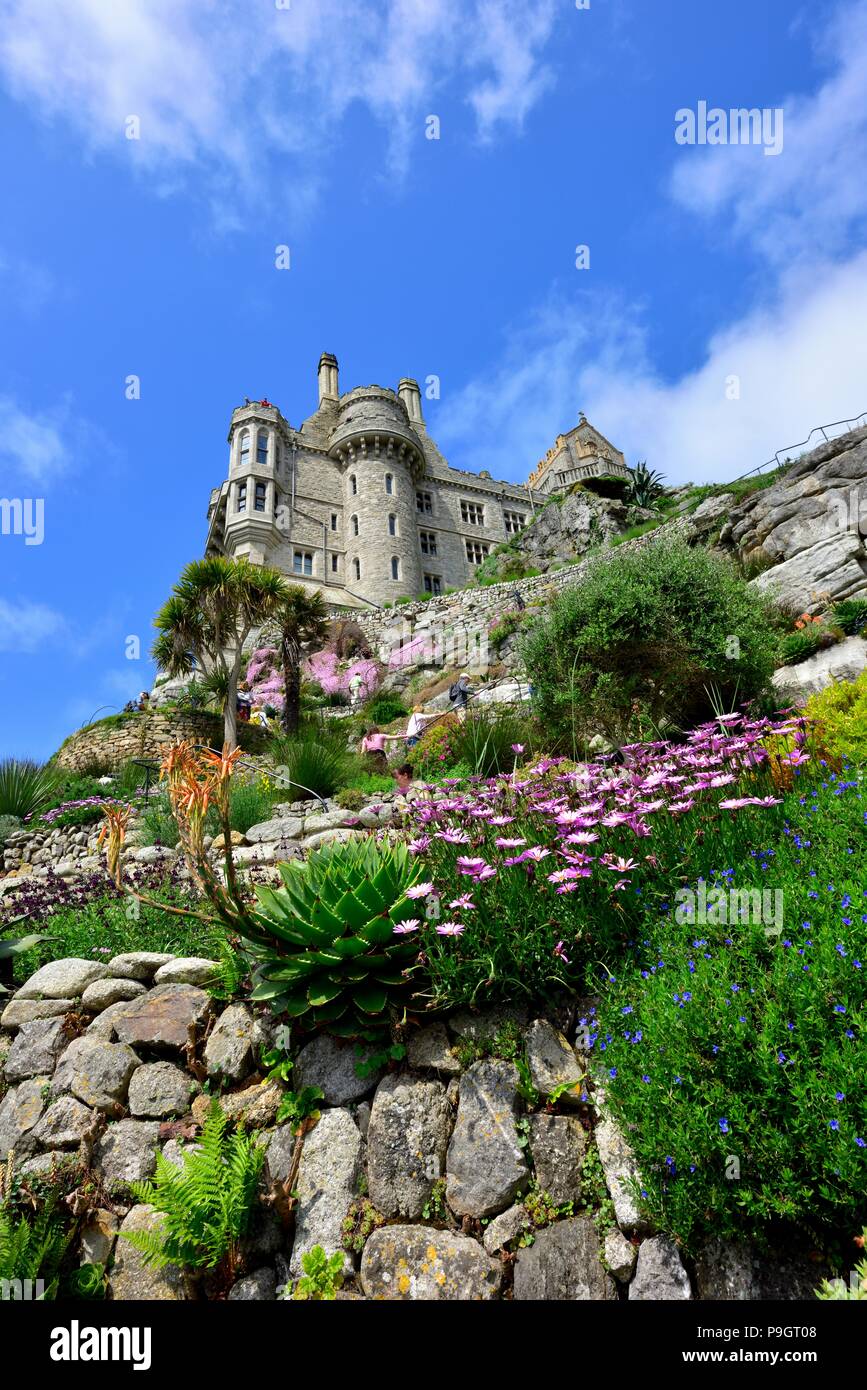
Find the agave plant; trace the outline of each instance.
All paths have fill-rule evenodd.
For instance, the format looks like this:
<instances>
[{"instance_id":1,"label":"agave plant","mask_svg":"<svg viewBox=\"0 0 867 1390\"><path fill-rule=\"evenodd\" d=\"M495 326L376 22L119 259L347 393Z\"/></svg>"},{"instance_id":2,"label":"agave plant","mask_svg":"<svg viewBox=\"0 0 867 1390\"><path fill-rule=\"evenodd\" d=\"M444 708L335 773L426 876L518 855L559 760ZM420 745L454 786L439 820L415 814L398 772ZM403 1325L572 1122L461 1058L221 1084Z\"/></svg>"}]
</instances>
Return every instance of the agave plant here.
<instances>
[{"instance_id":1,"label":"agave plant","mask_svg":"<svg viewBox=\"0 0 867 1390\"><path fill-rule=\"evenodd\" d=\"M0 939L0 994L10 993L3 982L3 978L9 972L8 979L11 984L11 966L15 956L24 953L44 941L56 939L42 934L32 934L17 938L6 938ZM7 927L15 926L26 920L23 916L8 923Z\"/></svg>"},{"instance_id":2,"label":"agave plant","mask_svg":"<svg viewBox=\"0 0 867 1390\"><path fill-rule=\"evenodd\" d=\"M646 461L640 461L631 472L627 494L628 500L638 506L651 509L663 492L663 475L648 468Z\"/></svg>"},{"instance_id":3,"label":"agave plant","mask_svg":"<svg viewBox=\"0 0 867 1390\"><path fill-rule=\"evenodd\" d=\"M410 971L419 953L413 930L396 934L395 927L418 916L419 906L409 892L418 884L423 868L402 845L385 845L366 839L347 843L332 843L310 853L306 860L280 865L283 888L255 887L260 906L240 928L255 963L253 999L268 1001L275 1012L285 1012L307 1028L324 1025L336 1036L369 1038L409 1002L411 986Z\"/></svg>"}]
</instances>

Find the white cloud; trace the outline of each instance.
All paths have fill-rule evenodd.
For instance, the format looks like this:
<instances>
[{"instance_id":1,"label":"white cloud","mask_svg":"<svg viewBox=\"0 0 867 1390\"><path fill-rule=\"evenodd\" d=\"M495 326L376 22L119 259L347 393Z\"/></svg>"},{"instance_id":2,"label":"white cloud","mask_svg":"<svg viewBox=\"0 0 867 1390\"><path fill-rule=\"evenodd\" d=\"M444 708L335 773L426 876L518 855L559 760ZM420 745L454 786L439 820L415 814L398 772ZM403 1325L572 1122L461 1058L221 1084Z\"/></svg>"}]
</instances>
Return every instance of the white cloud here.
<instances>
[{"instance_id":1,"label":"white cloud","mask_svg":"<svg viewBox=\"0 0 867 1390\"><path fill-rule=\"evenodd\" d=\"M10 398L0 396L0 460L4 465L4 479L8 479L7 467L12 469L14 478L41 486L66 470L69 462L69 453L63 438L60 423L47 417L38 417L24 411Z\"/></svg>"},{"instance_id":2,"label":"white cloud","mask_svg":"<svg viewBox=\"0 0 867 1390\"><path fill-rule=\"evenodd\" d=\"M0 462L3 492L8 497L16 488L29 487L44 488L72 470L78 459L85 456L87 451L97 448L104 457L114 459L117 452L101 431L75 414L70 397L66 396L57 404L37 413L23 407L11 397L0 395Z\"/></svg>"},{"instance_id":3,"label":"white cloud","mask_svg":"<svg viewBox=\"0 0 867 1390\"><path fill-rule=\"evenodd\" d=\"M494 476L522 482L559 433L576 424L579 408L634 462L643 457L671 481L729 480L765 462L778 449L801 440L814 427L867 411L867 343L863 330L867 308L867 255L866 251L845 265L791 272L772 303L729 325L711 340L701 363L675 381L664 381L653 367L641 310L588 296L579 305L555 298L532 324L511 333L511 349L490 371L443 404L431 428L452 463L459 468L489 468ZM739 378L740 399L726 397L731 377ZM478 420L485 420L484 441L479 444Z\"/></svg>"},{"instance_id":4,"label":"white cloud","mask_svg":"<svg viewBox=\"0 0 867 1390\"><path fill-rule=\"evenodd\" d=\"M820 261L845 249L853 235L863 232L867 218L867 3L863 0L842 4L816 38L817 57L831 70L814 94L796 94L766 104L783 108L783 150L778 156L766 156L758 146L734 145L683 147L679 148L670 179L671 194L683 207L712 219L725 218L725 228L745 238L768 259L779 264L799 259ZM707 93L697 93L696 100L709 97Z\"/></svg>"},{"instance_id":5,"label":"white cloud","mask_svg":"<svg viewBox=\"0 0 867 1390\"><path fill-rule=\"evenodd\" d=\"M867 218L867 0L841 6L816 41L821 60L832 67L814 94L785 100L784 151L767 157L760 148L732 146L681 149L669 185L676 202L703 216L720 237L741 236L763 271L753 309L713 333L695 366L675 380L667 380L652 361L645 305L620 303L614 297L555 295L534 319L509 330L510 348L498 363L442 405L432 428L456 467L487 468L496 476L522 481L560 432L573 426L580 408L634 462L645 457L671 481L731 479L764 463L779 449L805 438L814 427L867 411L867 252L858 252ZM739 399L728 399L727 383L739 378ZM481 444L478 420L486 422Z\"/></svg>"},{"instance_id":6,"label":"white cloud","mask_svg":"<svg viewBox=\"0 0 867 1390\"><path fill-rule=\"evenodd\" d=\"M354 103L362 103L387 131L390 164L399 170L405 164L411 131L418 134L445 86L455 81L475 114L479 135L489 138L499 127L520 125L551 79L540 58L556 18L555 0L295 0L280 10L272 0L252 5L233 0L70 0L59 6L33 6L29 0L0 0L0 74L13 94L48 119L69 122L93 149L112 148L159 177L161 190L169 192L186 168L203 166L211 178L211 196L225 219L230 196L259 189L275 153L295 156L294 177L275 181L303 206L316 196L321 178L316 164ZM126 140L124 122L131 114L141 118L141 139Z\"/></svg>"},{"instance_id":7,"label":"white cloud","mask_svg":"<svg viewBox=\"0 0 867 1390\"><path fill-rule=\"evenodd\" d=\"M55 646L64 640L67 625L61 614L43 604L26 600L12 601L0 597L0 651L18 655L31 654L44 651L47 645Z\"/></svg>"}]
</instances>

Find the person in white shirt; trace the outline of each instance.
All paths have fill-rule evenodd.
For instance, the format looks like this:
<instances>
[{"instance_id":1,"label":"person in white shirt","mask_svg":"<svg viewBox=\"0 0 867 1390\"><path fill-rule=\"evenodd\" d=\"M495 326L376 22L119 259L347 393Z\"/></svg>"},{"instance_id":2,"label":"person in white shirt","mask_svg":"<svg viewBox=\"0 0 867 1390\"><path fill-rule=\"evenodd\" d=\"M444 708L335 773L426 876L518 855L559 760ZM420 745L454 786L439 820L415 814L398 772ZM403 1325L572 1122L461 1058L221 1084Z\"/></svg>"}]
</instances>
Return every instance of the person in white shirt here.
<instances>
[{"instance_id":1,"label":"person in white shirt","mask_svg":"<svg viewBox=\"0 0 867 1390\"><path fill-rule=\"evenodd\" d=\"M422 714L422 705L416 704L413 709L408 721L405 735L407 748L411 748L417 745L427 722Z\"/></svg>"}]
</instances>

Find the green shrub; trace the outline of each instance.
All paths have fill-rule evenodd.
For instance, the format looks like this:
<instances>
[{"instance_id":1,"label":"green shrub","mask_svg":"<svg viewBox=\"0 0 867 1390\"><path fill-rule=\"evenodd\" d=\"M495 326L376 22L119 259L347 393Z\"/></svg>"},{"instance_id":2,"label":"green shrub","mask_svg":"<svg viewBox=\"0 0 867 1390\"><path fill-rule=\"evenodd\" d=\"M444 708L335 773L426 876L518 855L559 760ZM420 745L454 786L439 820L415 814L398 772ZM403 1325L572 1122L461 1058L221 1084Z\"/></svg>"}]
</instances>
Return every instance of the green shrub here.
<instances>
[{"instance_id":1,"label":"green shrub","mask_svg":"<svg viewBox=\"0 0 867 1390\"><path fill-rule=\"evenodd\" d=\"M780 642L780 658L783 665L794 664L812 656L830 644L831 638L826 628L820 624L811 624L803 629L787 633Z\"/></svg>"},{"instance_id":2,"label":"green shrub","mask_svg":"<svg viewBox=\"0 0 867 1390\"><path fill-rule=\"evenodd\" d=\"M517 611L508 611L488 629L488 640L494 648L498 647L516 632L521 626L525 617L524 613Z\"/></svg>"},{"instance_id":3,"label":"green shrub","mask_svg":"<svg viewBox=\"0 0 867 1390\"><path fill-rule=\"evenodd\" d=\"M845 758L857 765L867 764L867 669L853 682L842 681L831 685L809 698L803 713L817 723L819 736L828 753L838 758Z\"/></svg>"},{"instance_id":4,"label":"green shrub","mask_svg":"<svg viewBox=\"0 0 867 1390\"><path fill-rule=\"evenodd\" d=\"M246 783L235 783L231 789L229 819L231 829L243 834L254 825L270 819L276 793L260 779Z\"/></svg>"},{"instance_id":5,"label":"green shrub","mask_svg":"<svg viewBox=\"0 0 867 1390\"><path fill-rule=\"evenodd\" d=\"M121 1236L144 1254L146 1263L161 1267L171 1263L193 1272L222 1266L233 1273L240 1263L240 1243L249 1228L265 1153L254 1137L229 1132L229 1122L215 1099L195 1147L184 1152L182 1167L157 1154L154 1180L130 1185L139 1202L152 1204L165 1218L162 1230L123 1232Z\"/></svg>"},{"instance_id":6,"label":"green shrub","mask_svg":"<svg viewBox=\"0 0 867 1390\"><path fill-rule=\"evenodd\" d=\"M8 837L23 826L20 818L14 815L2 814L0 817L0 849L4 846Z\"/></svg>"},{"instance_id":7,"label":"green shrub","mask_svg":"<svg viewBox=\"0 0 867 1390\"><path fill-rule=\"evenodd\" d=\"M392 778L386 775L361 771L353 774L349 779L344 790L362 792L365 802L375 798L377 794L394 790L394 782Z\"/></svg>"},{"instance_id":8,"label":"green shrub","mask_svg":"<svg viewBox=\"0 0 867 1390\"><path fill-rule=\"evenodd\" d=\"M317 1245L301 1256L303 1275L298 1281L291 1296L295 1300L334 1301L343 1281L343 1270L344 1256L342 1250L336 1252L329 1257L321 1246Z\"/></svg>"},{"instance_id":9,"label":"green shrub","mask_svg":"<svg viewBox=\"0 0 867 1390\"><path fill-rule=\"evenodd\" d=\"M301 799L307 794L324 797L330 797L344 784L354 767L354 761L345 748L324 734L303 733L295 738L280 736L274 740L273 757L283 778L290 783L293 795Z\"/></svg>"},{"instance_id":10,"label":"green shrub","mask_svg":"<svg viewBox=\"0 0 867 1390\"><path fill-rule=\"evenodd\" d=\"M454 762L467 767L472 775L491 777L511 771L536 741L535 733L526 716L508 708L492 704L487 706L470 708L464 723L457 723L450 731L449 746ZM523 752L516 753L518 746Z\"/></svg>"},{"instance_id":11,"label":"green shrub","mask_svg":"<svg viewBox=\"0 0 867 1390\"><path fill-rule=\"evenodd\" d=\"M23 819L43 812L49 808L58 779L55 769L49 765L41 765L29 759L6 758L0 761L0 815L13 816Z\"/></svg>"},{"instance_id":12,"label":"green shrub","mask_svg":"<svg viewBox=\"0 0 867 1390\"><path fill-rule=\"evenodd\" d=\"M395 695L385 693L375 696L365 707L363 712L365 717L377 725L386 725L393 721L407 717L408 711L402 700Z\"/></svg>"},{"instance_id":13,"label":"green shrub","mask_svg":"<svg viewBox=\"0 0 867 1390\"><path fill-rule=\"evenodd\" d=\"M48 934L43 941L38 938L23 954L16 955L14 965L15 979L22 983L42 965L51 960L69 957L108 960L115 955L139 951L154 951L186 956L192 955L218 957L225 943L225 932L218 926L210 931L200 922L139 903L135 916L129 913L130 900L112 889L86 902L79 901L80 889L70 893L72 901L49 913L33 911L30 921L43 927ZM188 885L172 883L170 879L161 887L148 884L148 892L169 906L190 906L193 900Z\"/></svg>"},{"instance_id":14,"label":"green shrub","mask_svg":"<svg viewBox=\"0 0 867 1390\"><path fill-rule=\"evenodd\" d=\"M412 768L415 776L423 780L432 780L443 775L444 769L450 768L458 759L452 748L452 736L458 725L457 717L450 713L428 725L422 734L419 743L407 751L407 760Z\"/></svg>"},{"instance_id":15,"label":"green shrub","mask_svg":"<svg viewBox=\"0 0 867 1390\"><path fill-rule=\"evenodd\" d=\"M403 845L386 845L367 838L346 843L331 843L311 852L306 859L281 865L283 888L255 887L260 906L240 930L255 965L253 999L267 1001L275 1012L284 1011L307 1028L325 1026L335 1035L368 1037L398 1017L410 996L409 972L419 951L413 932L395 934L395 925L421 916L424 908L407 894L421 878L422 868Z\"/></svg>"},{"instance_id":16,"label":"green shrub","mask_svg":"<svg viewBox=\"0 0 867 1390\"><path fill-rule=\"evenodd\" d=\"M686 728L713 714L711 689L728 707L756 696L768 687L774 658L767 640L770 602L751 590L728 561L674 540L632 552L619 549L594 559L580 583L555 594L545 615L528 623L521 645L522 659L534 682L536 710L549 742L576 751L580 740L601 732L615 745L630 742L644 716L657 728L665 722Z\"/></svg>"},{"instance_id":17,"label":"green shrub","mask_svg":"<svg viewBox=\"0 0 867 1390\"><path fill-rule=\"evenodd\" d=\"M361 810L367 803L370 798L361 790L354 787L346 787L339 791L335 799L338 806L342 809L353 811Z\"/></svg>"},{"instance_id":18,"label":"green shrub","mask_svg":"<svg viewBox=\"0 0 867 1390\"><path fill-rule=\"evenodd\" d=\"M867 625L867 600L854 598L842 600L833 606L832 613L832 621L847 635L853 635L862 631Z\"/></svg>"}]
</instances>

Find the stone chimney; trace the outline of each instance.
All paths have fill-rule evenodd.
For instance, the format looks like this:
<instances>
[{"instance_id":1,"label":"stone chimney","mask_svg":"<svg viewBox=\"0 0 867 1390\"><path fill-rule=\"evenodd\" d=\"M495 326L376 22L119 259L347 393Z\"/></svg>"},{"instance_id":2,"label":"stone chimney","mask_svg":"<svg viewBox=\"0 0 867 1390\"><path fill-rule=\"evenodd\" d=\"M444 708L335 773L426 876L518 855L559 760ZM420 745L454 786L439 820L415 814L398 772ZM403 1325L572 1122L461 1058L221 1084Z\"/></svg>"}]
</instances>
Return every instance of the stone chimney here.
<instances>
[{"instance_id":1,"label":"stone chimney","mask_svg":"<svg viewBox=\"0 0 867 1390\"><path fill-rule=\"evenodd\" d=\"M318 376L319 404L321 405L326 401L336 401L339 397L338 372L338 360L332 353L322 353L319 361Z\"/></svg>"},{"instance_id":2,"label":"stone chimney","mask_svg":"<svg viewBox=\"0 0 867 1390\"><path fill-rule=\"evenodd\" d=\"M420 388L416 380L407 378L402 378L398 386L398 396L403 401L408 413L411 423L423 423L421 404Z\"/></svg>"}]
</instances>

